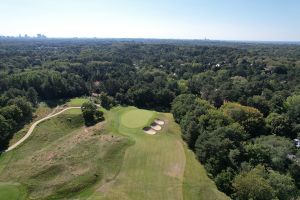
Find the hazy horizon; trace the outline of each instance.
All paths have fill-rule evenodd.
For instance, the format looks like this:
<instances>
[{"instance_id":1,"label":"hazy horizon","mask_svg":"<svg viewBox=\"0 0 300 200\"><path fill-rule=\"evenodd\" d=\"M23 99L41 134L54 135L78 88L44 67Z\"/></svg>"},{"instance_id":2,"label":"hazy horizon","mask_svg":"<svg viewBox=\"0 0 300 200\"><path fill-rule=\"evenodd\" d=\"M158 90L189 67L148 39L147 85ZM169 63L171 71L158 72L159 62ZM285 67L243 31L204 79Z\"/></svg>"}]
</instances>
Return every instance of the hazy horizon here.
<instances>
[{"instance_id":1,"label":"hazy horizon","mask_svg":"<svg viewBox=\"0 0 300 200\"><path fill-rule=\"evenodd\" d=\"M49 38L102 38L147 39L178 39L199 40L204 39L228 41L273 41L296 42L300 41L300 20L298 20L298 14L300 7L300 1L292 0L284 1L280 0L276 1L266 0L254 0L250 2L245 0L213 0L209 1L205 0L188 0L184 1L176 0L151 0L153 1L123 0L100 1L92 0L83 1L77 0L56 0L50 1L22 0L13 0L2 2L0 9L0 18L5 19L0 21L0 26L4 28L0 31L0 35L8 36L15 36L27 34L34 37L37 33L45 34Z\"/></svg>"}]
</instances>

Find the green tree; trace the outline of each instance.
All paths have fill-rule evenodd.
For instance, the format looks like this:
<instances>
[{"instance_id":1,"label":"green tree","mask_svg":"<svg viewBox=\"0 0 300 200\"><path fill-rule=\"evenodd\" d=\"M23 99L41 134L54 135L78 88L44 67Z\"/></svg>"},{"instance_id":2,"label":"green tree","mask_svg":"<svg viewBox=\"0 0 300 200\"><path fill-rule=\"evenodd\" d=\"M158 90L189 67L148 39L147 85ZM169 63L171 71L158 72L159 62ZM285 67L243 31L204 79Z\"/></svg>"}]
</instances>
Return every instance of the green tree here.
<instances>
[{"instance_id":1,"label":"green tree","mask_svg":"<svg viewBox=\"0 0 300 200\"><path fill-rule=\"evenodd\" d=\"M274 171L271 171L268 177L268 181L270 185L274 190L276 195L279 200L292 200L297 199L299 192L298 194L297 186L296 188L293 178L288 175L284 175Z\"/></svg>"},{"instance_id":2,"label":"green tree","mask_svg":"<svg viewBox=\"0 0 300 200\"><path fill-rule=\"evenodd\" d=\"M224 113L226 115L230 117L235 121L241 124L247 132L251 134L252 138L253 137L263 134L265 131L265 124L264 120L263 115L258 109L252 107L244 106L241 105L237 103L225 103L221 108L221 109Z\"/></svg>"},{"instance_id":3,"label":"green tree","mask_svg":"<svg viewBox=\"0 0 300 200\"><path fill-rule=\"evenodd\" d=\"M286 116L275 113L270 113L266 119L266 125L267 127L270 131L273 134L281 136L285 136L289 137L294 138L295 136L292 132L291 126L287 117Z\"/></svg>"},{"instance_id":4,"label":"green tree","mask_svg":"<svg viewBox=\"0 0 300 200\"><path fill-rule=\"evenodd\" d=\"M22 115L23 115L21 110L18 106L14 105L8 105L10 106L6 106L0 109L0 114L5 117L6 120L10 121L11 125L14 126L15 126L22 121Z\"/></svg>"},{"instance_id":5,"label":"green tree","mask_svg":"<svg viewBox=\"0 0 300 200\"><path fill-rule=\"evenodd\" d=\"M256 138L254 143L264 149L269 153L270 159L270 164L272 167L274 169L282 171L285 171L290 162L287 157L288 154L292 154L294 150L294 146L292 141L291 140L284 137L277 136L273 135L270 135L266 136L262 136L258 138Z\"/></svg>"},{"instance_id":6,"label":"green tree","mask_svg":"<svg viewBox=\"0 0 300 200\"><path fill-rule=\"evenodd\" d=\"M115 105L115 101L114 101L113 97L107 95L107 93L103 93L103 91L100 95L101 106L104 107L104 108L109 110L111 108Z\"/></svg>"},{"instance_id":7,"label":"green tree","mask_svg":"<svg viewBox=\"0 0 300 200\"><path fill-rule=\"evenodd\" d=\"M32 87L30 87L27 91L27 92L26 96L28 100L32 103L33 106L37 106L38 100L38 94L34 88Z\"/></svg>"},{"instance_id":8,"label":"green tree","mask_svg":"<svg viewBox=\"0 0 300 200\"><path fill-rule=\"evenodd\" d=\"M262 166L259 166L249 172L243 172L236 177L233 182L233 186L235 193L234 192L234 197L239 200L268 200L273 199L277 196L275 196L275 192L268 182L264 177L266 172L265 171Z\"/></svg>"},{"instance_id":9,"label":"green tree","mask_svg":"<svg viewBox=\"0 0 300 200\"><path fill-rule=\"evenodd\" d=\"M259 164L267 164L267 165L271 163L271 156L268 148L262 145L258 144L249 144L245 146L246 156L249 162L252 166L255 166Z\"/></svg>"},{"instance_id":10,"label":"green tree","mask_svg":"<svg viewBox=\"0 0 300 200\"><path fill-rule=\"evenodd\" d=\"M256 108L261 112L265 115L263 116L267 116L269 113L270 108L269 107L269 103L264 97L260 96L254 96L249 98L248 99L247 104L252 107Z\"/></svg>"},{"instance_id":11,"label":"green tree","mask_svg":"<svg viewBox=\"0 0 300 200\"><path fill-rule=\"evenodd\" d=\"M294 132L299 133L300 131L298 129L300 122L300 95L295 95L288 97L284 105L285 105L286 111L287 109L287 114L289 119L292 123L294 130Z\"/></svg>"},{"instance_id":12,"label":"green tree","mask_svg":"<svg viewBox=\"0 0 300 200\"><path fill-rule=\"evenodd\" d=\"M225 169L227 170L222 170L214 179L215 182L219 190L220 190L226 193L227 194L231 194L233 191L232 185L232 181L235 175L234 172L234 170L230 168Z\"/></svg>"},{"instance_id":13,"label":"green tree","mask_svg":"<svg viewBox=\"0 0 300 200\"><path fill-rule=\"evenodd\" d=\"M104 119L103 116L103 112L98 110L97 111L97 107L94 103L90 102L86 102L82 104L81 108L84 120L85 120L85 124L89 126L94 124Z\"/></svg>"},{"instance_id":14,"label":"green tree","mask_svg":"<svg viewBox=\"0 0 300 200\"><path fill-rule=\"evenodd\" d=\"M6 140L9 135L11 129L10 125L6 119L1 115L0 116L0 144L3 144Z\"/></svg>"},{"instance_id":15,"label":"green tree","mask_svg":"<svg viewBox=\"0 0 300 200\"><path fill-rule=\"evenodd\" d=\"M32 117L33 109L31 103L27 101L25 97L17 97L17 98L9 100L8 103L8 105L15 105L19 107L22 112L22 120L25 121L30 120Z\"/></svg>"}]
</instances>

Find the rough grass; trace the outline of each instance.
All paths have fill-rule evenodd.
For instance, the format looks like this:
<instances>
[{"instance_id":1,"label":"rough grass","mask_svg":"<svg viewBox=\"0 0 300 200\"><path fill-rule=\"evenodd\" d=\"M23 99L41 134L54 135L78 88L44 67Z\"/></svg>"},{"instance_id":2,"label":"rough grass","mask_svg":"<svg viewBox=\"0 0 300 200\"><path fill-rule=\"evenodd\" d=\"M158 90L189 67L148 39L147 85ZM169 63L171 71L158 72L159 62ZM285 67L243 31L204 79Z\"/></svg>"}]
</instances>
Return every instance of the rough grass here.
<instances>
[{"instance_id":1,"label":"rough grass","mask_svg":"<svg viewBox=\"0 0 300 200\"><path fill-rule=\"evenodd\" d=\"M68 106L77 107L77 106L79 107L84 103L89 101L89 99L87 98L72 98L74 99L70 99L67 103Z\"/></svg>"},{"instance_id":2,"label":"rough grass","mask_svg":"<svg viewBox=\"0 0 300 200\"><path fill-rule=\"evenodd\" d=\"M223 193L218 190L215 184L207 175L206 171L202 165L200 165L198 160L196 160L195 155L192 151L188 149L186 145L184 145L185 152L186 158L186 166L185 170L184 175L183 189L184 199L193 200L228 200L230 199Z\"/></svg>"},{"instance_id":3,"label":"rough grass","mask_svg":"<svg viewBox=\"0 0 300 200\"><path fill-rule=\"evenodd\" d=\"M55 199L70 198L78 194L86 192L88 190L95 191L92 187L96 184L113 178L120 168L125 149L130 144L127 138L120 136L113 136L104 130L98 135L99 130L104 129L104 124L102 123L93 127L85 128L83 120L79 109L72 109L56 117L42 123L36 128L32 136L20 146L11 152L1 155L0 164L0 168L1 172L0 177L0 182L17 182L23 185L27 190L29 199Z\"/></svg>"}]
</instances>

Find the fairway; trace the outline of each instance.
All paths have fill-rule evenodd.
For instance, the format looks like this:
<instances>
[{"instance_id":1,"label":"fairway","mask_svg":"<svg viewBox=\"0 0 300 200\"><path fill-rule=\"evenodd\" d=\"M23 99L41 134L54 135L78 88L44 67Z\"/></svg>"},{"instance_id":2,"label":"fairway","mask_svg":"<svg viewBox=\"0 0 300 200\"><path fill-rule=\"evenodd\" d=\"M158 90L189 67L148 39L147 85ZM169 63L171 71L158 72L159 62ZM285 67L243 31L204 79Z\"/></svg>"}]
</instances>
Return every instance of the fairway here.
<instances>
[{"instance_id":1,"label":"fairway","mask_svg":"<svg viewBox=\"0 0 300 200\"><path fill-rule=\"evenodd\" d=\"M121 119L121 123L125 126L129 128L141 128L147 125L151 119L154 115L154 112L146 110L134 109L132 109L122 114Z\"/></svg>"},{"instance_id":2,"label":"fairway","mask_svg":"<svg viewBox=\"0 0 300 200\"><path fill-rule=\"evenodd\" d=\"M113 131L129 137L134 141L134 145L127 148L121 170L116 178L101 186L88 200L95 200L102 199L109 200L122 199L139 200L141 199L150 200L154 199L159 200L206 199L228 199L224 194L218 191L214 183L208 178L204 169L195 159L191 163L189 154L188 163L186 156L186 148L180 136L180 127L175 123L171 114L166 114L146 111L133 108L116 108L111 111L112 123L111 127ZM166 124L160 134L154 136L145 134L141 128L149 124L150 121L157 117L164 120ZM138 123L134 123L130 120L141 118L143 115L143 120L138 120ZM186 193L192 192L193 199ZM196 183L199 179L201 184ZM186 166L187 163L192 166Z\"/></svg>"}]
</instances>

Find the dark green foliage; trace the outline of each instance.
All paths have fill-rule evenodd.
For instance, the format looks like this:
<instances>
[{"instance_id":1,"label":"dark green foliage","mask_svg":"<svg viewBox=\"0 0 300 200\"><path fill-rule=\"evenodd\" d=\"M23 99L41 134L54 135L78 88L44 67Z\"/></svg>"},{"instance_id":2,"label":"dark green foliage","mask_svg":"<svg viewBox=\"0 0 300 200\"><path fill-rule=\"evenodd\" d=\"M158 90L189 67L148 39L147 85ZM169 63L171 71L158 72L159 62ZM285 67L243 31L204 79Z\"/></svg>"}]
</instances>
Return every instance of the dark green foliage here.
<instances>
[{"instance_id":1,"label":"dark green foliage","mask_svg":"<svg viewBox=\"0 0 300 200\"><path fill-rule=\"evenodd\" d=\"M297 199L299 192L296 187L293 179L289 175L285 175L278 173L274 171L271 171L269 174L268 181L271 187L274 189L275 193L275 194L279 200L292 200Z\"/></svg>"},{"instance_id":2,"label":"dark green foliage","mask_svg":"<svg viewBox=\"0 0 300 200\"><path fill-rule=\"evenodd\" d=\"M288 119L285 115L281 115L276 113L270 113L266 119L266 125L270 132L271 133L276 135L289 137L293 139L295 136L292 131L291 125L289 120Z\"/></svg>"},{"instance_id":3,"label":"dark green foliage","mask_svg":"<svg viewBox=\"0 0 300 200\"><path fill-rule=\"evenodd\" d=\"M263 116L267 116L269 113L270 108L269 107L269 103L264 97L260 96L254 96L250 98L248 98L247 103L250 106L256 108L261 112L265 115Z\"/></svg>"},{"instance_id":4,"label":"dark green foliage","mask_svg":"<svg viewBox=\"0 0 300 200\"><path fill-rule=\"evenodd\" d=\"M113 98L114 97L109 96L105 93L101 93L100 96L100 98L101 106L104 107L104 108L109 110L111 108L116 104Z\"/></svg>"},{"instance_id":5,"label":"dark green foliage","mask_svg":"<svg viewBox=\"0 0 300 200\"><path fill-rule=\"evenodd\" d=\"M273 169L285 172L290 162L287 157L287 155L295 153L294 152L294 147L293 142L289 139L282 137L271 135L267 136L262 136L256 139L254 143L255 145L259 145L262 148L268 152L265 154L269 154L269 158L270 158L268 165L272 166Z\"/></svg>"},{"instance_id":6,"label":"dark green foliage","mask_svg":"<svg viewBox=\"0 0 300 200\"><path fill-rule=\"evenodd\" d=\"M22 114L21 116L23 121L29 120L31 119L33 110L31 103L30 103L25 99L27 98L22 97L18 97L13 99L12 99L8 101L8 105L15 105L21 110Z\"/></svg>"},{"instance_id":7,"label":"dark green foliage","mask_svg":"<svg viewBox=\"0 0 300 200\"><path fill-rule=\"evenodd\" d=\"M104 120L103 113L102 111L97 110L97 106L94 103L90 102L86 102L82 104L81 108L84 120L85 120L85 124L88 126L94 125L96 123Z\"/></svg>"},{"instance_id":8,"label":"dark green foliage","mask_svg":"<svg viewBox=\"0 0 300 200\"><path fill-rule=\"evenodd\" d=\"M265 133L265 125L263 115L260 111L252 107L244 106L241 105L237 103L225 103L221 108L221 110L235 121L241 124L247 132L251 134L252 137L258 136Z\"/></svg>"},{"instance_id":9,"label":"dark green foliage","mask_svg":"<svg viewBox=\"0 0 300 200\"><path fill-rule=\"evenodd\" d=\"M222 191L228 194L230 194L234 191L233 190L231 183L235 175L234 172L234 170L230 168L225 169L227 170L222 170L214 179L218 188Z\"/></svg>"},{"instance_id":10,"label":"dark green foliage","mask_svg":"<svg viewBox=\"0 0 300 200\"><path fill-rule=\"evenodd\" d=\"M266 176L266 172L264 168L261 166L259 166L249 172L243 172L234 179L233 186L235 191L234 196L236 199L241 200L250 200L248 199L257 200L268 200L273 199L276 197L275 192L274 190L266 179L265 176Z\"/></svg>"},{"instance_id":11,"label":"dark green foliage","mask_svg":"<svg viewBox=\"0 0 300 200\"><path fill-rule=\"evenodd\" d=\"M6 140L9 135L10 131L12 127L11 127L9 122L1 115L0 116L0 143L2 146L2 143L6 141Z\"/></svg>"},{"instance_id":12,"label":"dark green foliage","mask_svg":"<svg viewBox=\"0 0 300 200\"><path fill-rule=\"evenodd\" d=\"M300 122L300 95L294 95L289 97L288 97L285 103L285 107L287 111L287 115L292 124L293 130L295 134L296 134L300 133L300 128L299 130Z\"/></svg>"},{"instance_id":13,"label":"dark green foliage","mask_svg":"<svg viewBox=\"0 0 300 200\"><path fill-rule=\"evenodd\" d=\"M37 106L38 100L38 94L36 90L32 87L30 87L27 92L26 96L29 101L33 106Z\"/></svg>"}]
</instances>

